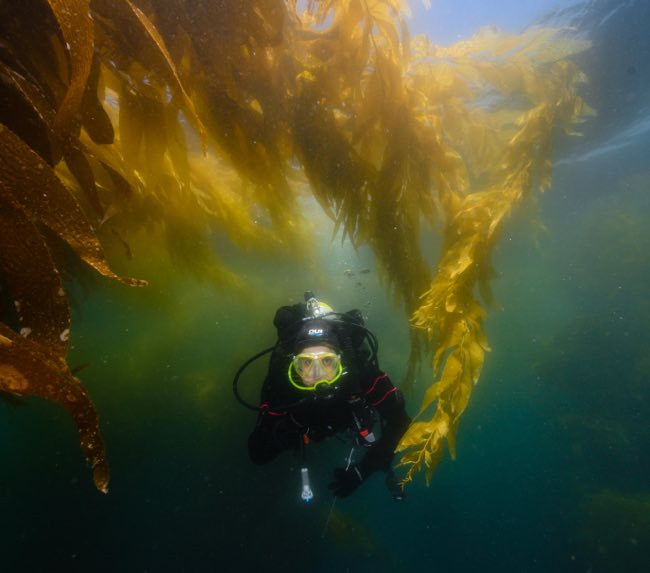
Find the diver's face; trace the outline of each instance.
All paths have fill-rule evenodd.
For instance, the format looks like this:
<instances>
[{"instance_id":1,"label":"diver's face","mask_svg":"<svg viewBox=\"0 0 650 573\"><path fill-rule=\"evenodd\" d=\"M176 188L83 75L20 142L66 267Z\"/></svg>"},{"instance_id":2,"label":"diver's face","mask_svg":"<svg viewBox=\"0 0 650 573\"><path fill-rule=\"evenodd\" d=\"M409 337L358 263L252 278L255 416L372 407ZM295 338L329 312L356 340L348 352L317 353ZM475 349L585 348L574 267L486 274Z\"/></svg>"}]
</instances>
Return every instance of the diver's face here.
<instances>
[{"instance_id":1,"label":"diver's face","mask_svg":"<svg viewBox=\"0 0 650 573\"><path fill-rule=\"evenodd\" d=\"M333 379L338 373L340 357L334 349L328 346L322 345L305 347L296 357L294 363L297 371L304 385L310 387L320 381L328 381Z\"/></svg>"}]
</instances>

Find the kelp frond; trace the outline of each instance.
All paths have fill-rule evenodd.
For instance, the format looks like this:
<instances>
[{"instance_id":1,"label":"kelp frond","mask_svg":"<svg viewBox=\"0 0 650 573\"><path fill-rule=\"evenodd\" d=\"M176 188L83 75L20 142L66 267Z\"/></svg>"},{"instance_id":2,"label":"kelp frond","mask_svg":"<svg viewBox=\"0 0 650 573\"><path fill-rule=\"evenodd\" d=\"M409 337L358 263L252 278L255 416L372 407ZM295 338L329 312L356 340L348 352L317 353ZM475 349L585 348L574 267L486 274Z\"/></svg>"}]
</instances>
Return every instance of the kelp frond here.
<instances>
[{"instance_id":1,"label":"kelp frond","mask_svg":"<svg viewBox=\"0 0 650 573\"><path fill-rule=\"evenodd\" d=\"M78 256L102 274L136 286L144 282L120 277L111 271L96 237L78 204L44 161L4 125L0 125L0 266L3 270L5 284L13 300L17 329L13 330L0 321L0 390L23 396L36 396L54 401L68 409L78 426L83 452L92 468L96 487L106 493L108 486L108 469L95 410L84 389L70 371L65 359L70 331L70 320L66 294L50 252L48 239L38 227L43 224L59 239L65 241Z\"/></svg>"},{"instance_id":2,"label":"kelp frond","mask_svg":"<svg viewBox=\"0 0 650 573\"><path fill-rule=\"evenodd\" d=\"M550 152L554 133L558 128L567 130L585 114L586 108L576 89L585 77L568 61L551 61L545 49L539 62L530 41L523 37L520 52L513 41L508 43L509 59L501 65L490 63L488 75L482 57L474 59L474 54L482 54L485 48L480 39L446 51L445 56L463 69L462 75L472 78L474 94L480 96L479 86L486 84L509 98L514 90L511 66L513 59L517 61L518 75L517 95L526 97L529 106L520 111L499 109L497 116L508 123L501 126L494 116L483 123L478 136L483 147L487 135L492 149L486 155L490 162L477 161L472 170L472 178L478 188L464 196L454 196L445 202L445 220L443 252L435 276L412 319L413 326L426 332L436 347L433 359L434 383L425 393L418 416L425 417L427 409L435 403L435 411L428 421L418 421L409 428L397 448L403 455L400 463L407 468L403 483L408 483L417 471L424 469L428 482L442 454L442 443L446 440L452 457L456 456L455 435L460 417L467 406L473 386L479 379L488 345L483 326L486 313L478 297L478 290L489 303L489 281L493 274L490 256L507 216L517 204L536 191L543 191L550 186L551 169ZM468 134L471 118L477 118L474 110L464 118L456 114L455 119ZM545 40L561 44L553 35L541 34ZM496 115L490 111L481 111L481 115Z\"/></svg>"}]
</instances>

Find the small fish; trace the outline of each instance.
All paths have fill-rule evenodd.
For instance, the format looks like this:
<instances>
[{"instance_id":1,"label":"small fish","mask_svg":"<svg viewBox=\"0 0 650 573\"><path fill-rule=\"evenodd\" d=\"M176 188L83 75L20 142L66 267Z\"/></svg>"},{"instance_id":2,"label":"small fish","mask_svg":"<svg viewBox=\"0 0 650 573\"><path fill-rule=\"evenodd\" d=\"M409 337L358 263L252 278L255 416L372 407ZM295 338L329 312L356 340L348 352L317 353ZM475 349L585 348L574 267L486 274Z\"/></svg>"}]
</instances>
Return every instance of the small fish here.
<instances>
[{"instance_id":1,"label":"small fish","mask_svg":"<svg viewBox=\"0 0 650 573\"><path fill-rule=\"evenodd\" d=\"M367 274L371 272L370 268L363 268L359 270L360 275L361 274Z\"/></svg>"}]
</instances>

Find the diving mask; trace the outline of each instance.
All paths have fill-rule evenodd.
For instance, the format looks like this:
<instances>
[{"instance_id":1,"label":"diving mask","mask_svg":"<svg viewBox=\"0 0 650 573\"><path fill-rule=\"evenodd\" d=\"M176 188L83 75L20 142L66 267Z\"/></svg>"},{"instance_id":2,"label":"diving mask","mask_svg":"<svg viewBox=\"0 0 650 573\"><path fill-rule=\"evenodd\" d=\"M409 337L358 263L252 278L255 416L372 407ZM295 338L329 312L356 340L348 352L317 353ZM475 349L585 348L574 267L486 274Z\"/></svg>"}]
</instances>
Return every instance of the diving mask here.
<instances>
[{"instance_id":1,"label":"diving mask","mask_svg":"<svg viewBox=\"0 0 650 573\"><path fill-rule=\"evenodd\" d=\"M343 371L342 365L340 359L340 355L330 351L324 351L320 352L303 352L295 356L289 366L288 375L290 381L293 386L301 390L312 391L316 391L317 387L323 384L330 385L336 382L340 377Z\"/></svg>"}]
</instances>

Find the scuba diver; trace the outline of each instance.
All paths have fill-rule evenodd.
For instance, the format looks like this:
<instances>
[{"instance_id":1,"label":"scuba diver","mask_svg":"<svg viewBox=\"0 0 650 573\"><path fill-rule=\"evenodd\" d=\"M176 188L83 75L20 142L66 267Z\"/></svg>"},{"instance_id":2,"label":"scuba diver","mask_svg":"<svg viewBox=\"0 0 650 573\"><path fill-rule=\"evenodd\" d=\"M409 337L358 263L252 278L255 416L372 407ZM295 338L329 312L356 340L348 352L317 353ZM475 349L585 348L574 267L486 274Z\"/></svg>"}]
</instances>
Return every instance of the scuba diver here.
<instances>
[{"instance_id":1,"label":"scuba diver","mask_svg":"<svg viewBox=\"0 0 650 573\"><path fill-rule=\"evenodd\" d=\"M258 412L257 423L248 440L249 457L257 464L265 464L287 449L302 453L302 499L309 502L313 497L305 461L305 450L309 444L334 436L345 441L346 435L352 446L345 467L334 468L334 480L329 485L335 496L343 498L351 494L371 475L380 470L386 472L386 485L395 499L404 500L404 493L396 480L391 467L395 448L411 421L406 412L402 394L378 366L376 337L365 327L360 310L337 313L307 291L304 303L279 308L273 321L279 335L276 344L248 360L237 373L233 384L236 397L246 406ZM261 405L254 406L241 399L237 386L239 376L250 363L267 353L271 353L268 372L261 391ZM364 451L363 457L356 464L353 455L357 447Z\"/></svg>"}]
</instances>

